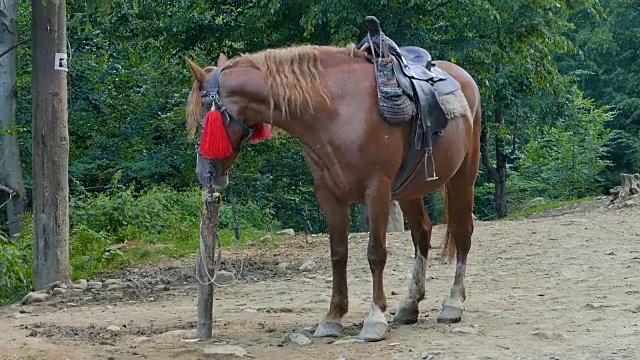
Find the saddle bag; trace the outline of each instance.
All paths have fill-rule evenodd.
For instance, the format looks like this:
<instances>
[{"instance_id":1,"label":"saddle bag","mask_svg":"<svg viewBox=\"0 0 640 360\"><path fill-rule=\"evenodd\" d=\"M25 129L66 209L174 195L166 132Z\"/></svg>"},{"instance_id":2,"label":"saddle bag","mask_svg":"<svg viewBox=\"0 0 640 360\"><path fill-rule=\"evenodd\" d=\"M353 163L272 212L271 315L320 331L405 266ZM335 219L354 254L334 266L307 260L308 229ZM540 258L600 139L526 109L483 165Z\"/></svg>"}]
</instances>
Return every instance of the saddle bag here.
<instances>
[{"instance_id":1,"label":"saddle bag","mask_svg":"<svg viewBox=\"0 0 640 360\"><path fill-rule=\"evenodd\" d=\"M416 113L415 105L402 89L399 84L394 71L393 60L390 56L374 59L375 71L377 85L379 109L384 119L391 124L395 124L408 121L412 119Z\"/></svg>"}]
</instances>

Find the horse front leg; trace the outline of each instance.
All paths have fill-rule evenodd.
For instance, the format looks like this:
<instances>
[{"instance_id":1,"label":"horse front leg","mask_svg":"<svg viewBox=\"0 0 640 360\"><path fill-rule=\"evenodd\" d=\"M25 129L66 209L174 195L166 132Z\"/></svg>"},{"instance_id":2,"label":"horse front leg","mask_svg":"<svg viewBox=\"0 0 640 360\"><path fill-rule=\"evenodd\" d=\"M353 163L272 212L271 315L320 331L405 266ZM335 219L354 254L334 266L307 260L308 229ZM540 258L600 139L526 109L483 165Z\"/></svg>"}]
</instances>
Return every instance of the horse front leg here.
<instances>
[{"instance_id":1,"label":"horse front leg","mask_svg":"<svg viewBox=\"0 0 640 360\"><path fill-rule=\"evenodd\" d=\"M372 275L373 287L371 308L367 318L365 320L359 338L366 341L378 341L383 340L386 336L388 325L385 315L387 308L387 302L383 282L383 274L387 259L386 240L386 234L390 209L390 185L388 181L374 181L368 190L365 198L370 224L370 230L367 256Z\"/></svg>"},{"instance_id":2,"label":"horse front leg","mask_svg":"<svg viewBox=\"0 0 640 360\"><path fill-rule=\"evenodd\" d=\"M319 324L314 333L314 337L338 337L343 329L341 321L343 317L348 311L347 265L348 257L348 242L349 218L348 205L341 202L337 199L333 193L321 186L316 186L316 195L320 206L324 212L329 231L331 258L333 280L332 293L329 311L324 318Z\"/></svg>"}]
</instances>

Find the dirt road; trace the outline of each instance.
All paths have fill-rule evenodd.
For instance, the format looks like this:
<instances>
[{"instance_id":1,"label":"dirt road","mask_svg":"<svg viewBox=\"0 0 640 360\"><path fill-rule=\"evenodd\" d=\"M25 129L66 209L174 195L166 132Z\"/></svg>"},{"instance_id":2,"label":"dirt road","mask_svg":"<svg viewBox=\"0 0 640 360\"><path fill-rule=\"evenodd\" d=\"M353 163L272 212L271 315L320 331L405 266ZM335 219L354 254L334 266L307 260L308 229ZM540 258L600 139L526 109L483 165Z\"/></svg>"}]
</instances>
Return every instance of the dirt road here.
<instances>
[{"instance_id":1,"label":"dirt road","mask_svg":"<svg viewBox=\"0 0 640 360\"><path fill-rule=\"evenodd\" d=\"M421 315L418 324L391 328L386 340L376 343L338 342L312 338L313 328L327 310L331 279L328 242L325 237L295 237L276 251L249 247L244 254L223 253L231 270L243 260L243 278L237 283L216 290L214 340L208 343L183 341L195 337L196 283L192 276L194 259L155 265L118 274L107 274L104 278L114 277L137 286L109 291L70 291L41 303L25 306L14 305L0 309L0 359L210 359L203 351L215 343L241 346L247 353L246 359L422 359L431 355L438 359L640 359L640 207L617 210L604 209L605 199L594 203L571 208L567 213L552 212L543 216L515 221L477 222L467 270L467 293L466 310L461 323L448 325L436 323L438 312L453 280L453 264L440 264L436 248L429 257L427 297L421 304ZM350 311L344 320L345 331L340 341L356 337L369 306L371 283L366 256L366 234L354 234L351 239L349 269ZM385 284L390 306L395 307L405 293L413 254L410 236L407 232L389 235ZM288 333L303 333L311 339L311 344L301 345L283 341ZM434 229L433 246L439 246L445 228L439 226ZM299 266L310 259L316 264L308 271L300 271Z\"/></svg>"}]
</instances>

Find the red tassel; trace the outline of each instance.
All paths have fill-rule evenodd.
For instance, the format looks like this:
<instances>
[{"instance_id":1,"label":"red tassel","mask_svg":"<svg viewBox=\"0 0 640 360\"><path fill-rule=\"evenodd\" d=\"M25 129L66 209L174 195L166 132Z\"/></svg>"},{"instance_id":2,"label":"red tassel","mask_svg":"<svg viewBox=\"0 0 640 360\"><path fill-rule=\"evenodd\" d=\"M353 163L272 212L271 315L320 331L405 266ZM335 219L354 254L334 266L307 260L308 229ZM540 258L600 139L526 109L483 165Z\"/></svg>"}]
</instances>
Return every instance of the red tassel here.
<instances>
[{"instance_id":1,"label":"red tassel","mask_svg":"<svg viewBox=\"0 0 640 360\"><path fill-rule=\"evenodd\" d=\"M213 111L209 111L205 119L205 123L200 144L200 153L203 157L211 159L221 159L229 156L233 154L233 149L226 130L220 111L217 110Z\"/></svg>"},{"instance_id":2,"label":"red tassel","mask_svg":"<svg viewBox=\"0 0 640 360\"><path fill-rule=\"evenodd\" d=\"M269 127L264 123L257 123L254 127L254 131L252 135L249 139L248 141L251 142L255 142L263 140L268 138L272 135L271 134Z\"/></svg>"}]
</instances>

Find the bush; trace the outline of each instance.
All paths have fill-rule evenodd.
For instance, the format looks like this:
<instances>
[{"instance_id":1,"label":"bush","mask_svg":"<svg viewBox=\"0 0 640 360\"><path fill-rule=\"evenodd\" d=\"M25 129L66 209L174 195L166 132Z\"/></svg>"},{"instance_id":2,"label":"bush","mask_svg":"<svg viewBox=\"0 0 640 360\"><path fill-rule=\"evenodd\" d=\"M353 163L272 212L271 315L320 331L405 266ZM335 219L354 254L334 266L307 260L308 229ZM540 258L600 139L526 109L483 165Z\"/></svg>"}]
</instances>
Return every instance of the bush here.
<instances>
[{"instance_id":1,"label":"bush","mask_svg":"<svg viewBox=\"0 0 640 360\"><path fill-rule=\"evenodd\" d=\"M0 233L0 304L15 299L28 291L31 285L31 281L32 247L31 243L18 239L10 241L5 233Z\"/></svg>"},{"instance_id":2,"label":"bush","mask_svg":"<svg viewBox=\"0 0 640 360\"><path fill-rule=\"evenodd\" d=\"M71 229L71 261L74 277L89 276L102 269L121 265L126 260L119 251L108 251L116 244L127 242L137 247L129 260L141 260L153 256L146 245L158 244L162 254L177 257L196 251L199 239L199 226L201 202L201 191L197 187L178 192L168 186L159 186L136 192L133 187L123 187L117 184L118 174L112 181L112 189L106 193L92 194L81 189L72 199L70 207ZM273 219L273 211L261 208L255 203L251 201L245 204L225 203L223 198L218 223L223 243L230 243L235 225L245 231L255 232L262 231L272 231L280 228L280 224Z\"/></svg>"},{"instance_id":3,"label":"bush","mask_svg":"<svg viewBox=\"0 0 640 360\"><path fill-rule=\"evenodd\" d=\"M603 126L614 117L605 107L596 108L591 100L583 99L580 93L572 99L573 105L567 117L554 126L545 126L537 136L532 136L524 150L522 159L518 162L518 171L510 175L508 184L511 201L519 201L543 195L554 200L572 200L592 195L599 192L602 186L601 176L608 163L605 159L607 152L605 145L611 133Z\"/></svg>"}]
</instances>

